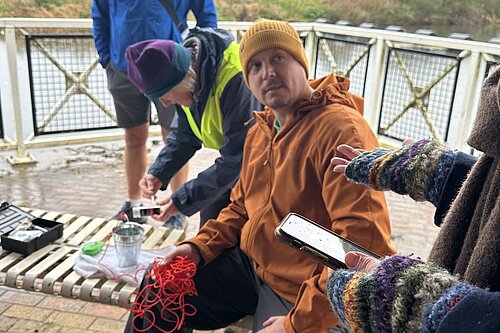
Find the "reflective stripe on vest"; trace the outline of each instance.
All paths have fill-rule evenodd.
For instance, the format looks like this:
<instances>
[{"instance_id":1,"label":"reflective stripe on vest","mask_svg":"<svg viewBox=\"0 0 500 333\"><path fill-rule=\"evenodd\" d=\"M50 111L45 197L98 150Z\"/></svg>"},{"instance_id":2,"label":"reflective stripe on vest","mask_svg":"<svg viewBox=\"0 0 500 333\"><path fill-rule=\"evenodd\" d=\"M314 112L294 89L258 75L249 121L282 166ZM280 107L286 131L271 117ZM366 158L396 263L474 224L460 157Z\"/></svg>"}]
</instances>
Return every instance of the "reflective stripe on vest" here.
<instances>
[{"instance_id":1,"label":"reflective stripe on vest","mask_svg":"<svg viewBox=\"0 0 500 333\"><path fill-rule=\"evenodd\" d=\"M201 130L197 125L188 107L182 106L192 131L195 135L203 144L207 148L219 149L224 144L224 138L222 124L223 117L220 103L220 99L227 83L237 74L242 71L239 58L239 44L232 42L224 52L215 80L215 87L211 89L207 102L204 109L201 121Z\"/></svg>"}]
</instances>

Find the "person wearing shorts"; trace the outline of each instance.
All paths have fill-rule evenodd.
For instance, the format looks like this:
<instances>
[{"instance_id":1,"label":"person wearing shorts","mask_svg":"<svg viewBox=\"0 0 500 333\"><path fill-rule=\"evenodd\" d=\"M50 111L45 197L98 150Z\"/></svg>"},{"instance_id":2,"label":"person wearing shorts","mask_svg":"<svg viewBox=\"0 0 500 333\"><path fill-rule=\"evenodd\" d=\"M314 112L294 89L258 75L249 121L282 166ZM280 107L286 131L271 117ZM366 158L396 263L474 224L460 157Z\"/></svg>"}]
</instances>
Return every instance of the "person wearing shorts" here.
<instances>
[{"instance_id":1,"label":"person wearing shorts","mask_svg":"<svg viewBox=\"0 0 500 333\"><path fill-rule=\"evenodd\" d=\"M144 223L146 218L132 218L132 208L141 205L141 191L138 183L147 171L147 157L146 144L149 132L151 108L151 102L128 80L125 53L127 47L140 41L151 39L160 39L182 41L181 33L173 19L158 0L137 0L121 1L93 0L92 5L93 32L94 40L100 63L106 70L108 78L108 87L114 100L118 126L125 129L125 171L127 182L128 198L114 218L118 218L125 212L129 220ZM198 27L217 27L217 15L213 0L198 0L194 1L171 0L170 3L178 19L187 27L186 17L189 11L193 11ZM158 113L164 141L175 113L175 107L165 108L159 103L155 102ZM173 192L187 180L188 166L186 163L172 179L170 183ZM166 223L166 227L172 224L179 225L179 221L184 221L184 215L172 216Z\"/></svg>"}]
</instances>

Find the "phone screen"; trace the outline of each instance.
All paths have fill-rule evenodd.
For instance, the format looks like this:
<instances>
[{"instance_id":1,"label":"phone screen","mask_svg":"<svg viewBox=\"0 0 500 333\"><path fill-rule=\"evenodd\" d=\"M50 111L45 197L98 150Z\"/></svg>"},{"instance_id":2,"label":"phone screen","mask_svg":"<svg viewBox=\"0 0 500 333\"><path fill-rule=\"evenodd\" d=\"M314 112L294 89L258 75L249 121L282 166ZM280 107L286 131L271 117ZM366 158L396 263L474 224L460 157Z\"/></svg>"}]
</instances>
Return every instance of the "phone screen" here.
<instances>
[{"instance_id":1,"label":"phone screen","mask_svg":"<svg viewBox=\"0 0 500 333\"><path fill-rule=\"evenodd\" d=\"M326 255L339 261L345 265L345 254L350 251L357 251L378 258L374 253L346 240L332 231L327 230L315 223L307 219L295 214L290 214L283 222L281 226L281 230L303 245L309 246L309 247L319 251Z\"/></svg>"}]
</instances>

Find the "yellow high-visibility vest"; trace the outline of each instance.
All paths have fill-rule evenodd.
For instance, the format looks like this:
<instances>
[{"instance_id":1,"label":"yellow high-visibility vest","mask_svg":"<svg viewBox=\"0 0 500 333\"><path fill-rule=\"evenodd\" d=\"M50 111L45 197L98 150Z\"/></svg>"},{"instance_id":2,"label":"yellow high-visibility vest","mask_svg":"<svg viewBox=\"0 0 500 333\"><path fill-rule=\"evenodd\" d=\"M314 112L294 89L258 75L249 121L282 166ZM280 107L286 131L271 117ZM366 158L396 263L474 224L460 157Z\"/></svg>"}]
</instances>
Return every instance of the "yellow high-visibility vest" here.
<instances>
[{"instance_id":1,"label":"yellow high-visibility vest","mask_svg":"<svg viewBox=\"0 0 500 333\"><path fill-rule=\"evenodd\" d=\"M223 57L219 65L215 80L215 85L209 94L204 110L201 121L201 128L198 127L192 115L190 108L183 106L181 107L186 115L191 129L197 138L200 139L205 147L214 149L218 149L224 144L224 138L222 125L223 117L220 103L220 99L227 84L233 77L241 71L241 66L239 58L239 45L233 41L224 52Z\"/></svg>"}]
</instances>

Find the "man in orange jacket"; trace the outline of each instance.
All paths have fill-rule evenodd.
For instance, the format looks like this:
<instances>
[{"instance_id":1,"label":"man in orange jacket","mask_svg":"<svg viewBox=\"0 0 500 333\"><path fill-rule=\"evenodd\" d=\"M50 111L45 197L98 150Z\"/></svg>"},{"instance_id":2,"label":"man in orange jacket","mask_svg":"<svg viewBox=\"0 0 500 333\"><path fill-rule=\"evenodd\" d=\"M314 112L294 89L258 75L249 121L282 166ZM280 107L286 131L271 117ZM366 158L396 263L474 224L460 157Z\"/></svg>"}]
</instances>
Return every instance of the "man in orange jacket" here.
<instances>
[{"instance_id":1,"label":"man in orange jacket","mask_svg":"<svg viewBox=\"0 0 500 333\"><path fill-rule=\"evenodd\" d=\"M325 297L327 270L323 265L277 240L274 235L274 230L284 216L293 211L323 225L380 255L395 253L390 241L390 226L387 208L383 194L349 182L342 176L332 171L330 161L337 153L334 147L346 142L352 146L374 148L379 143L362 115L362 99L348 92L349 80L331 75L308 82L308 63L298 34L288 23L278 21L258 20L244 35L240 45L240 59L245 80L255 97L266 106L265 111L253 113L257 123L249 130L245 143L241 176L231 194L231 203L213 220L209 220L200 230L197 236L182 243L165 257L167 262L178 256L186 256L198 265L199 270L194 278L198 296L186 297L186 301L197 308L196 315L186 318L184 332L193 329L213 329L224 327L248 314L254 315L254 333L286 332L314 333L327 332L338 324L338 318L333 314ZM150 318L135 319L131 317L127 327L128 331L148 327ZM160 318L161 309L156 308L156 325L168 330L173 326Z\"/></svg>"}]
</instances>

